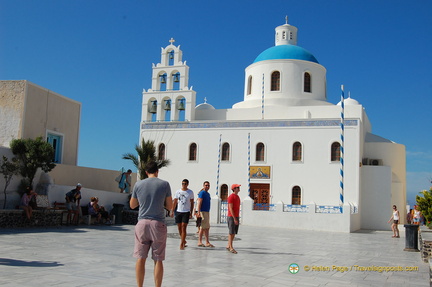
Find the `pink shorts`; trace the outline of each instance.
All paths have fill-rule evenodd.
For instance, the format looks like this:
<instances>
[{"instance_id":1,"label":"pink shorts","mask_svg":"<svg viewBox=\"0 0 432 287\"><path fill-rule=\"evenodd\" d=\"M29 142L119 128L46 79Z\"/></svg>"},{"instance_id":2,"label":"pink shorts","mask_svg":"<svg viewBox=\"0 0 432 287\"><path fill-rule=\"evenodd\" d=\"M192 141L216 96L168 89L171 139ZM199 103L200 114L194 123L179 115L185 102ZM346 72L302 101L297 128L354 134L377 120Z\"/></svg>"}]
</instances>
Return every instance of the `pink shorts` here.
<instances>
[{"instance_id":1,"label":"pink shorts","mask_svg":"<svg viewBox=\"0 0 432 287\"><path fill-rule=\"evenodd\" d=\"M135 227L135 244L133 257L138 258L147 258L151 246L152 249L152 259L155 261L163 261L165 258L165 254L167 235L167 227L165 223L155 220L143 219L139 220Z\"/></svg>"}]
</instances>

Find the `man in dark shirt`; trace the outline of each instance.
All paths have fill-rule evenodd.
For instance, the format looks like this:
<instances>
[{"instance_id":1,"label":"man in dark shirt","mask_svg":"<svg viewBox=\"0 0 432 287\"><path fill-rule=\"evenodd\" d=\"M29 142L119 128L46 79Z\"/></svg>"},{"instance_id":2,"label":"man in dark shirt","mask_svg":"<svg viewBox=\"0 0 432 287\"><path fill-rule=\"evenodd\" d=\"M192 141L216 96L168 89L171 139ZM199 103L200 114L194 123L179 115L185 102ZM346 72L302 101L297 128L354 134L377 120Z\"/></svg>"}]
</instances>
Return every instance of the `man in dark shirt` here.
<instances>
[{"instance_id":1,"label":"man in dark shirt","mask_svg":"<svg viewBox=\"0 0 432 287\"><path fill-rule=\"evenodd\" d=\"M80 183L76 184L76 188L68 192L65 197L66 203L66 207L68 211L67 220L67 224L71 224L71 219L72 213L74 214L72 224L78 225L79 209L81 197L81 193L80 191L82 187Z\"/></svg>"}]
</instances>

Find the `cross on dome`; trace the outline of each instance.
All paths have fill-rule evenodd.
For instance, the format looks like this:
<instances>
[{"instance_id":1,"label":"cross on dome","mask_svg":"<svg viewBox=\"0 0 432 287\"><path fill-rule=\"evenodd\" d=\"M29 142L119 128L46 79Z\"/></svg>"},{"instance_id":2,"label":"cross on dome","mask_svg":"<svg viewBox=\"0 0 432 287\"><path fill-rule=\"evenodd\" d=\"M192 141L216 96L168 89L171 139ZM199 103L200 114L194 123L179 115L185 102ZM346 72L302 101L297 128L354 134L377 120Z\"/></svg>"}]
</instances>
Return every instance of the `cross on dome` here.
<instances>
[{"instance_id":1,"label":"cross on dome","mask_svg":"<svg viewBox=\"0 0 432 287\"><path fill-rule=\"evenodd\" d=\"M286 14L285 21L286 19L286 24L288 24L288 16Z\"/></svg>"},{"instance_id":2,"label":"cross on dome","mask_svg":"<svg viewBox=\"0 0 432 287\"><path fill-rule=\"evenodd\" d=\"M175 41L173 38L172 38L168 41L171 43L172 46Z\"/></svg>"}]
</instances>

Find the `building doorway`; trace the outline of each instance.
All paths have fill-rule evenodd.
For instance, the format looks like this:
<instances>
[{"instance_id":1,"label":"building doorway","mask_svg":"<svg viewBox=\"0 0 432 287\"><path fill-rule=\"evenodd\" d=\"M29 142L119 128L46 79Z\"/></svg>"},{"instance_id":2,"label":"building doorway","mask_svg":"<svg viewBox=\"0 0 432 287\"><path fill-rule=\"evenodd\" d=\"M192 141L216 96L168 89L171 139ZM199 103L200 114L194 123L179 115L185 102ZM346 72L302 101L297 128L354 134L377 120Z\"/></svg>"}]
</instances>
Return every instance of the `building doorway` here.
<instances>
[{"instance_id":1,"label":"building doorway","mask_svg":"<svg viewBox=\"0 0 432 287\"><path fill-rule=\"evenodd\" d=\"M253 183L255 184L250 184L250 192L249 196L254 200L254 210L269 210L270 202L270 184L263 184Z\"/></svg>"}]
</instances>

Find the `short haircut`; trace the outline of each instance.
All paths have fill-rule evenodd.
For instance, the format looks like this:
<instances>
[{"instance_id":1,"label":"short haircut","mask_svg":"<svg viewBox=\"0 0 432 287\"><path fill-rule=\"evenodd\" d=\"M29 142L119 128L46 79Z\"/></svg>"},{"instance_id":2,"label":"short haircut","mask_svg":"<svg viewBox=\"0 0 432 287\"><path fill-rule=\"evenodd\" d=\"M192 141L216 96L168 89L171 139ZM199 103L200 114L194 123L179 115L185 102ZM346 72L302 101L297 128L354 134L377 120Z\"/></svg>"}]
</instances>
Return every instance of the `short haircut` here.
<instances>
[{"instance_id":1,"label":"short haircut","mask_svg":"<svg viewBox=\"0 0 432 287\"><path fill-rule=\"evenodd\" d=\"M207 183L210 185L209 181L204 181L203 185L205 185Z\"/></svg>"},{"instance_id":2,"label":"short haircut","mask_svg":"<svg viewBox=\"0 0 432 287\"><path fill-rule=\"evenodd\" d=\"M155 161L151 161L147 163L145 167L145 171L150 174L154 174L155 173L159 170L157 163Z\"/></svg>"},{"instance_id":3,"label":"short haircut","mask_svg":"<svg viewBox=\"0 0 432 287\"><path fill-rule=\"evenodd\" d=\"M182 182L186 182L184 183L189 184L189 180L187 179L183 179Z\"/></svg>"}]
</instances>

